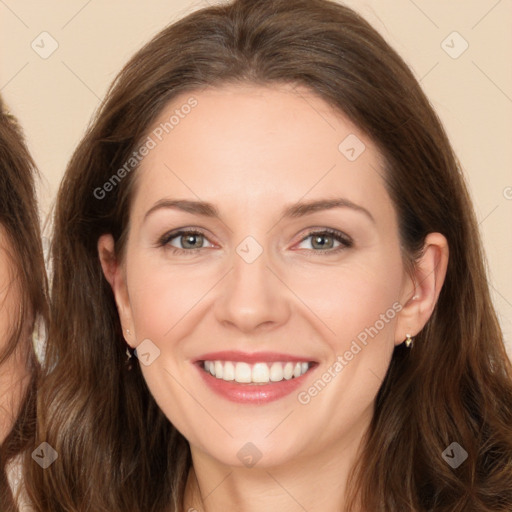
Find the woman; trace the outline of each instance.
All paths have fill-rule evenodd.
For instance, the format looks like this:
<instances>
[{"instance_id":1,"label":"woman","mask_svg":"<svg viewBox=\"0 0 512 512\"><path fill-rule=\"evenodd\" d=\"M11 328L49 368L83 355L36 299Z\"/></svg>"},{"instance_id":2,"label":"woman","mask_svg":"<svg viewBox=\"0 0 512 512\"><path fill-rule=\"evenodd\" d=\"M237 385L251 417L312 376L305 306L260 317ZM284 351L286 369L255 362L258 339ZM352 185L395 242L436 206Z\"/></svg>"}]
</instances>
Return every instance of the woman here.
<instances>
[{"instance_id":1,"label":"woman","mask_svg":"<svg viewBox=\"0 0 512 512\"><path fill-rule=\"evenodd\" d=\"M22 134L13 116L5 111L0 97L0 247L1 251L0 268L1 293L0 330L0 509L4 512L17 510L14 496L20 487L21 453L32 449L35 434L36 390L36 380L39 366L32 343L32 335L35 319L46 319L46 279L34 182L35 166L24 142Z\"/></svg>"},{"instance_id":2,"label":"woman","mask_svg":"<svg viewBox=\"0 0 512 512\"><path fill-rule=\"evenodd\" d=\"M512 507L512 371L489 294L477 224L463 178L442 126L408 67L373 29L350 9L324 0L239 1L201 10L165 29L131 59L114 82L99 113L71 159L58 195L55 222L52 316L45 379L39 398L39 441L48 441L60 457L45 471L33 464L29 490L37 510L66 511L260 510L433 511L510 511Z\"/></svg>"}]
</instances>

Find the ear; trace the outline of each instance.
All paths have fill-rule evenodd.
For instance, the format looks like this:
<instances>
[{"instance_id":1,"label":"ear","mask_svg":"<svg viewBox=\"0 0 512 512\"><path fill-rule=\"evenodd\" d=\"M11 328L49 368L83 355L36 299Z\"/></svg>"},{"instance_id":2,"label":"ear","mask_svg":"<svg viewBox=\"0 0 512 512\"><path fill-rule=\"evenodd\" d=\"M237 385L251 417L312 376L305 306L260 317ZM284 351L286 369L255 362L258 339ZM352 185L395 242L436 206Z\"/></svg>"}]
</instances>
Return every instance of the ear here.
<instances>
[{"instance_id":1,"label":"ear","mask_svg":"<svg viewBox=\"0 0 512 512\"><path fill-rule=\"evenodd\" d=\"M447 239L441 233L431 233L426 236L422 256L416 261L413 276L407 276L400 300L402 309L397 316L395 331L395 345L401 344L409 333L413 337L422 330L431 316L436 304L445 279L449 256L449 249Z\"/></svg>"},{"instance_id":2,"label":"ear","mask_svg":"<svg viewBox=\"0 0 512 512\"><path fill-rule=\"evenodd\" d=\"M98 240L97 249L103 272L112 289L117 307L120 320L123 331L123 335L127 343L134 349L136 345L136 339L133 326L131 307L126 282L126 277L123 267L118 261L115 252L115 245L113 237L109 234L104 234Z\"/></svg>"}]
</instances>

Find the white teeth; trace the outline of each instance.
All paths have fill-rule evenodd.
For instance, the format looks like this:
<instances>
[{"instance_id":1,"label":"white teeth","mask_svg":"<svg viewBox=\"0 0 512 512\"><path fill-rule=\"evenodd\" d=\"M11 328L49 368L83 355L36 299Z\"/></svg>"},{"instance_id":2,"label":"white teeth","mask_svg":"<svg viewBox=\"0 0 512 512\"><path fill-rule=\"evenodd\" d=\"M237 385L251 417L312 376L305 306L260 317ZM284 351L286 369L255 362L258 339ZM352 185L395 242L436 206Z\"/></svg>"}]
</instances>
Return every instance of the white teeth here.
<instances>
[{"instance_id":1,"label":"white teeth","mask_svg":"<svg viewBox=\"0 0 512 512\"><path fill-rule=\"evenodd\" d=\"M307 372L310 366L308 362L299 362L295 363L289 362L275 362L271 363L259 362L252 365L242 362L218 361L204 361L203 367L205 371L210 373L214 377L228 381L235 381L241 383L252 383L265 384L271 382L279 382L283 380L288 380L299 377Z\"/></svg>"},{"instance_id":2,"label":"white teeth","mask_svg":"<svg viewBox=\"0 0 512 512\"><path fill-rule=\"evenodd\" d=\"M283 366L281 363L277 362L273 363L270 369L270 380L273 382L277 382L283 380Z\"/></svg>"},{"instance_id":3,"label":"white teeth","mask_svg":"<svg viewBox=\"0 0 512 512\"><path fill-rule=\"evenodd\" d=\"M293 363L289 362L285 365L283 372L285 380L289 380L292 378L293 374Z\"/></svg>"},{"instance_id":4,"label":"white teeth","mask_svg":"<svg viewBox=\"0 0 512 512\"><path fill-rule=\"evenodd\" d=\"M227 381L231 381L235 379L235 367L233 363L228 361L224 364L223 375L223 379Z\"/></svg>"},{"instance_id":5,"label":"white teeth","mask_svg":"<svg viewBox=\"0 0 512 512\"><path fill-rule=\"evenodd\" d=\"M252 377L251 368L249 364L242 362L237 362L235 368L235 381L242 383L250 383ZM222 364L220 361L216 361L216 366L217 363Z\"/></svg>"},{"instance_id":6,"label":"white teeth","mask_svg":"<svg viewBox=\"0 0 512 512\"><path fill-rule=\"evenodd\" d=\"M220 380L223 376L223 366L221 362L219 361L215 361L215 376L219 378Z\"/></svg>"},{"instance_id":7,"label":"white teeth","mask_svg":"<svg viewBox=\"0 0 512 512\"><path fill-rule=\"evenodd\" d=\"M256 363L252 369L252 382L259 383L269 383L269 369L266 363Z\"/></svg>"}]
</instances>

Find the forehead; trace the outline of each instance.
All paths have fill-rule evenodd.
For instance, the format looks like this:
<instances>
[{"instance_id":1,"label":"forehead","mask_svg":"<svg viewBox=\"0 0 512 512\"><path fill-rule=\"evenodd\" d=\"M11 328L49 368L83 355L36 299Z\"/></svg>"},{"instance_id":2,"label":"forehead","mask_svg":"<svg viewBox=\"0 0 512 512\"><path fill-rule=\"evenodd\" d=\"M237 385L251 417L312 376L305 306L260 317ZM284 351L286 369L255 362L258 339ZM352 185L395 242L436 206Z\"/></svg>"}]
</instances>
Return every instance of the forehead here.
<instances>
[{"instance_id":1,"label":"forehead","mask_svg":"<svg viewBox=\"0 0 512 512\"><path fill-rule=\"evenodd\" d=\"M231 85L182 94L169 103L147 133L152 147L142 161L137 173L137 192L133 208L141 208L167 195L197 199L257 205L259 200L264 201L266 209L272 203L297 201L306 195L311 198L337 192L354 201L369 203L383 199L386 195L382 180L382 158L373 142L341 113L307 89L284 85L276 87L266 87L247 85Z\"/></svg>"}]
</instances>

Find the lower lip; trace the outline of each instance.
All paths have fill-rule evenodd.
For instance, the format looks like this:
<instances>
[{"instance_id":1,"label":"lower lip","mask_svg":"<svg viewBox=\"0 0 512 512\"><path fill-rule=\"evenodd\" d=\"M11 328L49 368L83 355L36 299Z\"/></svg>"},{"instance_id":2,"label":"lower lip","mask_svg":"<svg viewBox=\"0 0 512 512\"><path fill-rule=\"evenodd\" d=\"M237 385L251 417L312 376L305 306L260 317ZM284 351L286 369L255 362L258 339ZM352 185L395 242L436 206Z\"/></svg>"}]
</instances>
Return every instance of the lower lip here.
<instances>
[{"instance_id":1,"label":"lower lip","mask_svg":"<svg viewBox=\"0 0 512 512\"><path fill-rule=\"evenodd\" d=\"M294 377L288 380L284 380L277 382L271 382L267 384L241 384L234 381L227 381L214 377L203 369L202 364L195 364L195 365L204 381L212 390L221 396L233 402L239 403L256 404L265 404L282 398L290 394L304 384L305 380L315 369L317 365L312 366L307 372L299 377Z\"/></svg>"}]
</instances>

